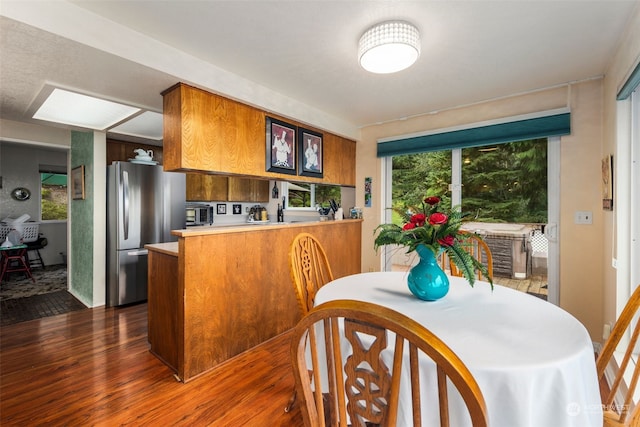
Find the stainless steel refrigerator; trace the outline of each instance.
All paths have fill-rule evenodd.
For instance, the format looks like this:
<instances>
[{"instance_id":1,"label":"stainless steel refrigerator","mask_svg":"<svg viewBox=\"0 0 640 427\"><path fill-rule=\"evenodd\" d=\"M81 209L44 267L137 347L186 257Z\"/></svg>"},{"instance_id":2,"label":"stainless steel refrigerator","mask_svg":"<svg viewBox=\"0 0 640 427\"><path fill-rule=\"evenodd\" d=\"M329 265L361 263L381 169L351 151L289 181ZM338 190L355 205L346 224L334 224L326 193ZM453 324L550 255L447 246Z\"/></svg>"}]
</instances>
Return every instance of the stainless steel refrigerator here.
<instances>
[{"instance_id":1,"label":"stainless steel refrigerator","mask_svg":"<svg viewBox=\"0 0 640 427\"><path fill-rule=\"evenodd\" d=\"M147 297L147 263L148 252L143 245L148 244L176 241L177 237L170 234L171 229L185 229L185 175L181 173L164 172L162 166L121 162L113 162L107 169L107 306L118 306L145 301Z\"/></svg>"}]
</instances>

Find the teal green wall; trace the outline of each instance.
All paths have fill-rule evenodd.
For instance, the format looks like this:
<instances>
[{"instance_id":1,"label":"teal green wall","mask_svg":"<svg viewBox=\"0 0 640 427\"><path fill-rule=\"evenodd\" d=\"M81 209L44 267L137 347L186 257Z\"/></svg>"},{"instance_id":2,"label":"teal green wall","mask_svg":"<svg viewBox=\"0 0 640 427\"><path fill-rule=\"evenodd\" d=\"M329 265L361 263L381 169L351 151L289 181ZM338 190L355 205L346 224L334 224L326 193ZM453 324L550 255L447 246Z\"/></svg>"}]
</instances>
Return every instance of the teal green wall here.
<instances>
[{"instance_id":1,"label":"teal green wall","mask_svg":"<svg viewBox=\"0 0 640 427\"><path fill-rule=\"evenodd\" d=\"M94 140L92 132L81 132L73 131L71 137L71 170L84 164L85 170L85 200L71 200L70 213L71 224L70 231L71 238L70 251L71 271L68 273L73 294L88 306L93 306L93 244L94 226L93 222L94 212L94 199L95 195L93 182L94 170Z\"/></svg>"}]
</instances>

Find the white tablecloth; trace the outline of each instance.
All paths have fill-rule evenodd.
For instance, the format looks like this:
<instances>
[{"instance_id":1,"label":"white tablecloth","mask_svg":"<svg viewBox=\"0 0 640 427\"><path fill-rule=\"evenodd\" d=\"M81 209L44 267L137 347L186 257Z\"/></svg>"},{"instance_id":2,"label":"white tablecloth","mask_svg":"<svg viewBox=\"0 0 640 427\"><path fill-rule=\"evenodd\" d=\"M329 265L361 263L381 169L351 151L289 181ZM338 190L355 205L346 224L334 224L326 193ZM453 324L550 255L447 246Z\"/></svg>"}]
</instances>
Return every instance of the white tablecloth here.
<instances>
[{"instance_id":1,"label":"white tablecloth","mask_svg":"<svg viewBox=\"0 0 640 427\"><path fill-rule=\"evenodd\" d=\"M349 299L371 302L394 309L421 323L438 336L457 354L472 372L482 391L488 408L489 422L492 427L585 427L602 425L602 411L592 342L584 326L568 313L552 304L530 295L497 285L492 292L488 283L476 281L475 288L470 287L464 278L450 277L450 291L443 299L433 302L419 300L411 294L406 284L406 273L397 272L359 274L340 278L322 287L316 295L315 305L338 299Z\"/></svg>"}]
</instances>

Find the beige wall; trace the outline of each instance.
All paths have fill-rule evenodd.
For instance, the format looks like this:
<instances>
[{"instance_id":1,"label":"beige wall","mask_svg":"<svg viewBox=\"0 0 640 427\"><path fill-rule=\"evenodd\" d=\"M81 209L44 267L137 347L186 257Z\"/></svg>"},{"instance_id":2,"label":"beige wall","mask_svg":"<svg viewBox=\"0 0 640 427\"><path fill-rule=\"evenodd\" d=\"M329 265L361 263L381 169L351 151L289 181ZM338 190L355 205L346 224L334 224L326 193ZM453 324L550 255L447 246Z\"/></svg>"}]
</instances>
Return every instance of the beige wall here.
<instances>
[{"instance_id":1,"label":"beige wall","mask_svg":"<svg viewBox=\"0 0 640 427\"><path fill-rule=\"evenodd\" d=\"M626 138L618 136L618 103L615 98L617 93L636 66L640 60L640 4L629 18L628 30L623 38L605 74L603 89L603 136L602 155L613 154L614 158L614 182L616 187L628 185L628 178L621 174L620 170L626 168L622 165L630 151L630 141ZM639 260L631 260L629 256L618 252L615 246L620 241L627 239L625 235L624 224L620 217L629 217L639 213L629 211L625 213L620 212L620 201L625 202L624 197L629 195L617 193L614 188L614 212L604 212L603 229L603 252L601 262L603 266L603 286L602 293L604 322L614 322L628 297L629 273L629 265ZM612 267L612 257L618 257L618 271ZM620 234L620 239L615 235Z\"/></svg>"},{"instance_id":2,"label":"beige wall","mask_svg":"<svg viewBox=\"0 0 640 427\"><path fill-rule=\"evenodd\" d=\"M376 144L378 139L396 135L404 135L421 131L448 128L524 114L569 107L572 115L572 134L561 139L561 172L560 193L561 197L560 236L561 240L560 305L584 323L594 340L599 340L603 322L601 298L602 256L602 235L603 221L600 206L600 168L602 129L602 79L596 79L579 83L421 116L402 121L393 122L364 128L357 149L357 182L362 182L367 175L373 178L373 207L364 209L362 271L380 270L379 256L373 251L373 230L381 221L381 161L376 158ZM593 225L574 225L573 220L575 210L588 210L594 212ZM356 194L356 200L363 200L364 194Z\"/></svg>"}]
</instances>

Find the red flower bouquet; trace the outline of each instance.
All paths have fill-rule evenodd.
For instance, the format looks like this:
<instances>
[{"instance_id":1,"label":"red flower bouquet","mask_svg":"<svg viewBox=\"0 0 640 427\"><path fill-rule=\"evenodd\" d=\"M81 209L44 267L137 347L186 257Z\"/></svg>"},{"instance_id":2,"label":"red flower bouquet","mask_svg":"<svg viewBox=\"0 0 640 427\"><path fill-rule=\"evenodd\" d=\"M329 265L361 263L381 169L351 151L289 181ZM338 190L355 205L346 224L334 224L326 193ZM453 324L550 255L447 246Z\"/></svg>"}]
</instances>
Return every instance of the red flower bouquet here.
<instances>
[{"instance_id":1,"label":"red flower bouquet","mask_svg":"<svg viewBox=\"0 0 640 427\"><path fill-rule=\"evenodd\" d=\"M400 226L396 224L381 224L376 229L377 235L374 242L374 246L376 250L381 246L392 244L408 247L407 253L415 251L418 245L423 245L429 248L437 258L443 251L448 255L450 262L454 263L471 285L475 284L475 271L480 271L484 277L489 277L486 267L464 250L465 238L460 232L460 228L466 215L458 209L446 210L440 206L441 198L434 196L424 198L420 208L411 208L401 213L405 216L404 224Z\"/></svg>"}]
</instances>

